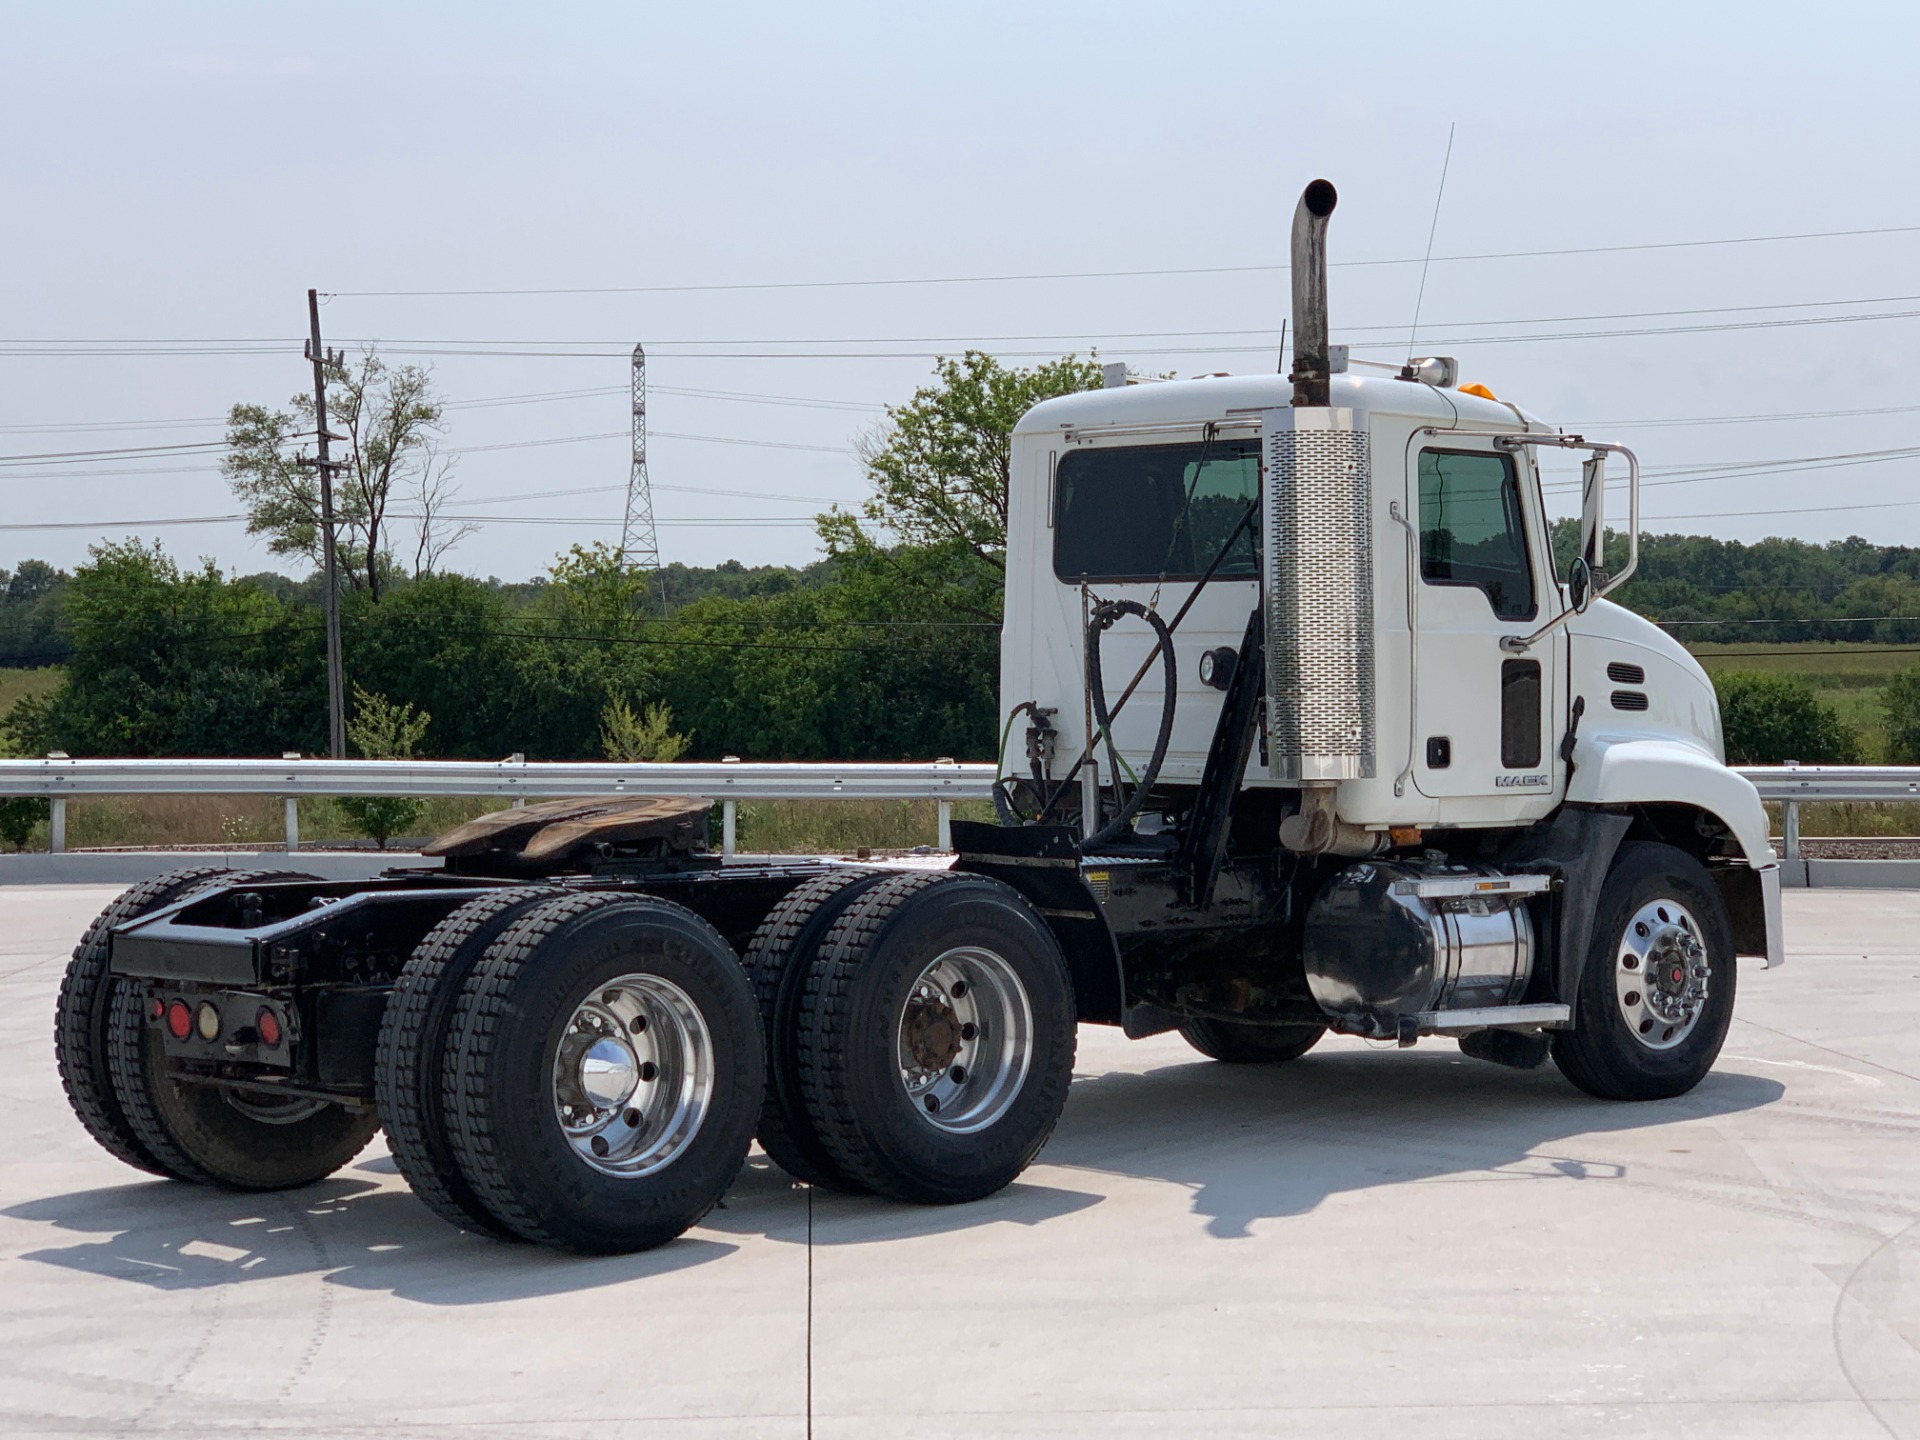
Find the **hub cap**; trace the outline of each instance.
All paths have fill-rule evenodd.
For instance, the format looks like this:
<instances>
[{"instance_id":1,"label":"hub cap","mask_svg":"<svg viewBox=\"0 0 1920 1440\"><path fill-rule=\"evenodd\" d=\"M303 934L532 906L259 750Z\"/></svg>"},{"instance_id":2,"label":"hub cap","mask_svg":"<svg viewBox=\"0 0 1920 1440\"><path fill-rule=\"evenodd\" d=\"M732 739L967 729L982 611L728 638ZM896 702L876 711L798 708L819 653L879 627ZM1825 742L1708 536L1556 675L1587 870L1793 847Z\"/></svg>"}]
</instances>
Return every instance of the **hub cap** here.
<instances>
[{"instance_id":1,"label":"hub cap","mask_svg":"<svg viewBox=\"0 0 1920 1440\"><path fill-rule=\"evenodd\" d=\"M1707 1002L1710 965L1696 919L1683 905L1665 898L1650 901L1636 912L1626 926L1616 957L1616 996L1624 1021L1640 1044L1657 1052L1681 1044L1697 1023Z\"/></svg>"},{"instance_id":2,"label":"hub cap","mask_svg":"<svg viewBox=\"0 0 1920 1440\"><path fill-rule=\"evenodd\" d=\"M715 1086L715 1052L707 1022L685 990L657 975L629 974L599 986L577 1005L562 1031L552 1074L553 1109L570 1147L585 1163L601 1173L620 1178L644 1177L671 1163L693 1139L710 1107Z\"/></svg>"},{"instance_id":3,"label":"hub cap","mask_svg":"<svg viewBox=\"0 0 1920 1440\"><path fill-rule=\"evenodd\" d=\"M1019 1093L1031 1065L1034 1029L1028 997L1012 967L1000 955L977 946L948 950L929 964L911 984L898 1021L896 1050L899 1073L908 1098L928 1123L949 1133L969 1133L989 1127L1005 1114Z\"/></svg>"}]
</instances>

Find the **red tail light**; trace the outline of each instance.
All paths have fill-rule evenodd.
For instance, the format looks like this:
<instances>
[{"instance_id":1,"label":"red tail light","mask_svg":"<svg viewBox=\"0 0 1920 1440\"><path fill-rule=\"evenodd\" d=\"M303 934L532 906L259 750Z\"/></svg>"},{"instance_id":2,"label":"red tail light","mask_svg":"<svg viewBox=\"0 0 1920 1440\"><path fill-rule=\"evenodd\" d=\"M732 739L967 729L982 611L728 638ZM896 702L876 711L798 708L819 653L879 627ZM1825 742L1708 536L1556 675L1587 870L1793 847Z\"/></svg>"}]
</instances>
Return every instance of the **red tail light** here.
<instances>
[{"instance_id":1,"label":"red tail light","mask_svg":"<svg viewBox=\"0 0 1920 1440\"><path fill-rule=\"evenodd\" d=\"M256 1018L256 1027L261 1045L271 1048L276 1047L280 1044L283 1034L282 1025L276 1013L271 1008L261 1007Z\"/></svg>"},{"instance_id":2,"label":"red tail light","mask_svg":"<svg viewBox=\"0 0 1920 1440\"><path fill-rule=\"evenodd\" d=\"M193 1017L189 1008L183 1000L176 999L167 1007L166 1016L167 1027L170 1033L176 1040L187 1040L192 1028Z\"/></svg>"}]
</instances>

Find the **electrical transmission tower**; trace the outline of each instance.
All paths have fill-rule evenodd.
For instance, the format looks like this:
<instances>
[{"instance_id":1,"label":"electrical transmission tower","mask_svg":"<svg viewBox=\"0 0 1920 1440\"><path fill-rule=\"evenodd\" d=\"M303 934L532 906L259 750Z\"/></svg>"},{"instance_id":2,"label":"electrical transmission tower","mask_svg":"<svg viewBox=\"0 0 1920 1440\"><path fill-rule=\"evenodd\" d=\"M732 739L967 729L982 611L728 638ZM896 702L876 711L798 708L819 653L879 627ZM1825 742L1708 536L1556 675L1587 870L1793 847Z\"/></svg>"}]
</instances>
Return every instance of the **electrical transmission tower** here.
<instances>
[{"instance_id":1,"label":"electrical transmission tower","mask_svg":"<svg viewBox=\"0 0 1920 1440\"><path fill-rule=\"evenodd\" d=\"M631 460L621 543L621 560L628 569L650 569L658 575L661 569L646 452L647 423L646 412L647 392L644 347L636 343L632 356L631 402L632 423Z\"/></svg>"}]
</instances>

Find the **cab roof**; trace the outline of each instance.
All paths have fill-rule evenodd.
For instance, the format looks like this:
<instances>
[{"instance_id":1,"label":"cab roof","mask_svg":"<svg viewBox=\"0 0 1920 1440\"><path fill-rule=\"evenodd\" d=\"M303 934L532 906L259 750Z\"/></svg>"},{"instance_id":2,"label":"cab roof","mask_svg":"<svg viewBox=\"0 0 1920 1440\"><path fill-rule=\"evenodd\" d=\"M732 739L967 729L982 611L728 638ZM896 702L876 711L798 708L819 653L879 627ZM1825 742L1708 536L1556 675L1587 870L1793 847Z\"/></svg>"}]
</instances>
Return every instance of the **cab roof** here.
<instances>
[{"instance_id":1,"label":"cab roof","mask_svg":"<svg viewBox=\"0 0 1920 1440\"><path fill-rule=\"evenodd\" d=\"M1184 381L1148 382L1076 393L1040 402L1023 416L1013 433L1023 435L1136 424L1154 425L1225 420L1231 414L1291 405L1293 387L1285 375L1227 375ZM1331 406L1429 420L1442 428L1497 429L1551 433L1557 428L1509 403L1386 376L1359 375L1348 372L1331 377Z\"/></svg>"}]
</instances>

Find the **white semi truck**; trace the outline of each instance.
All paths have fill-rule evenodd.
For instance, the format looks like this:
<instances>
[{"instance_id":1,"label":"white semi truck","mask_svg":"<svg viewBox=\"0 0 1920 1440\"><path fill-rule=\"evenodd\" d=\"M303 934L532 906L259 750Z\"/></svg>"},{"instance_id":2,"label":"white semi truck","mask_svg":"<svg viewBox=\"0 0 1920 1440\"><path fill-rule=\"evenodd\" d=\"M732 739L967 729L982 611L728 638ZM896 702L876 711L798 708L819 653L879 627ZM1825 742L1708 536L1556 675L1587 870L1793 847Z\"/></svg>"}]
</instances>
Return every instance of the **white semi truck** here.
<instances>
[{"instance_id":1,"label":"white semi truck","mask_svg":"<svg viewBox=\"0 0 1920 1440\"><path fill-rule=\"evenodd\" d=\"M1638 465L1624 447L1564 434L1429 360L1362 377L1327 340L1324 244L1335 189L1315 180L1295 217L1293 374L1111 386L1038 404L1015 430L1009 496L997 824L955 823L951 869L910 871L822 862L726 863L705 852L701 803L560 803L491 815L436 842L443 864L349 885L285 873L181 872L129 890L82 938L60 994L55 1050L72 1107L96 1140L132 1166L190 1182L260 1190L308 1184L347 1162L382 1127L402 1172L426 1204L463 1229L594 1252L645 1248L679 1235L721 1198L753 1140L801 1180L921 1203L971 1201L1006 1186L1045 1144L1066 1099L1078 1023L1180 1034L1222 1062L1296 1060L1329 1031L1400 1042L1451 1035L1469 1056L1526 1069L1552 1060L1582 1090L1622 1102L1678 1095L1708 1074L1731 1020L1739 955L1783 961L1778 873L1756 791L1725 765L1712 684L1681 646L1603 597L1632 573ZM1582 552L1562 576L1554 566L1537 458L1550 447L1583 454ZM1607 462L1625 468L1628 561L1604 573Z\"/></svg>"}]
</instances>

